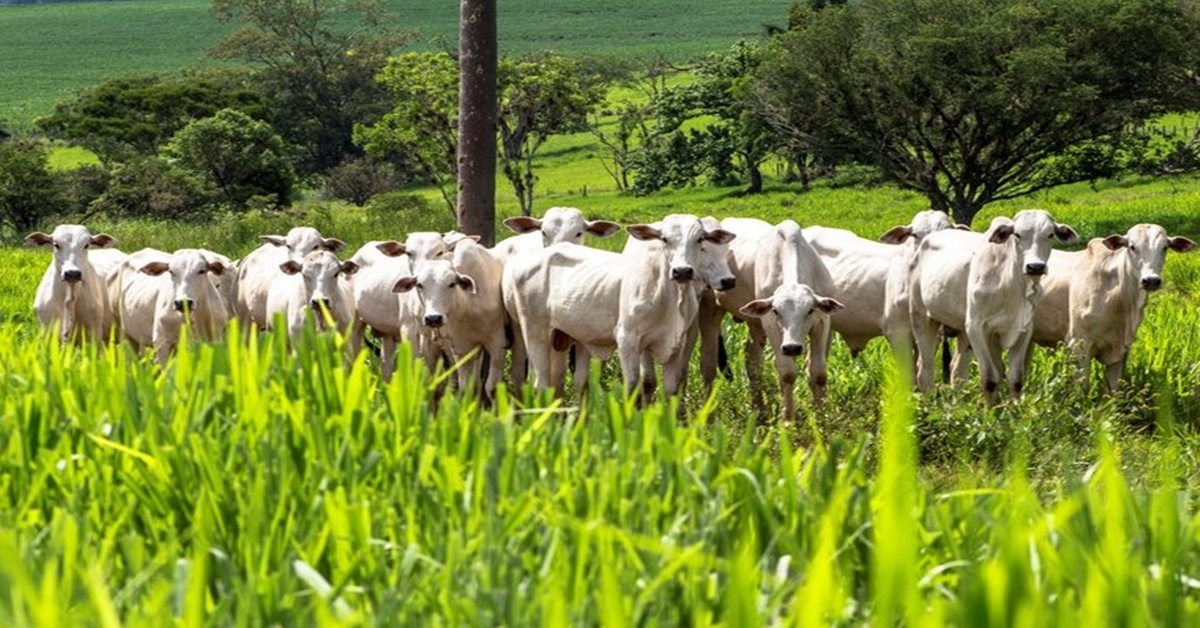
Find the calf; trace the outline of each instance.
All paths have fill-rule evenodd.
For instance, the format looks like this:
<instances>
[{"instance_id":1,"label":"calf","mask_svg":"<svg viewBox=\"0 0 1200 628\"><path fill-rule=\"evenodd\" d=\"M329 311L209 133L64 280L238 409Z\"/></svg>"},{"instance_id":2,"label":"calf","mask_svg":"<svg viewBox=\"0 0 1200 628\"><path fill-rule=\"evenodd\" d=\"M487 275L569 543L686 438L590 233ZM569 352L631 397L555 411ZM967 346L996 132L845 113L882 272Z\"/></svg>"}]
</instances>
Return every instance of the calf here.
<instances>
[{"instance_id":1,"label":"calf","mask_svg":"<svg viewBox=\"0 0 1200 628\"><path fill-rule=\"evenodd\" d=\"M1046 277L1042 280L1043 294L1037 304L1034 321L1033 342L1044 345L1066 344L1076 357L1086 387L1089 362L1094 359L1104 365L1106 386L1111 393L1117 389L1125 361L1144 315L1148 295L1162 286L1161 273L1167 251L1186 252L1195 249L1196 243L1185 237L1168 235L1163 227L1153 224L1137 224L1126 233L1091 240L1085 250L1074 252L1053 252Z\"/></svg>"},{"instance_id":2,"label":"calf","mask_svg":"<svg viewBox=\"0 0 1200 628\"><path fill-rule=\"evenodd\" d=\"M35 294L33 307L43 326L48 327L58 324L60 341L78 340L85 336L98 341L107 339L112 329L112 314L107 292L106 275L109 269L98 270L90 258L89 249L102 249L115 243L115 239L107 234L92 235L85 227L78 225L59 225L50 235L40 232L31 233L24 239L32 245L53 247L54 257L45 272ZM118 252L105 261L114 262L124 255ZM116 268L116 264L105 263L106 267Z\"/></svg>"},{"instance_id":3,"label":"calf","mask_svg":"<svg viewBox=\"0 0 1200 628\"><path fill-rule=\"evenodd\" d=\"M380 365L382 377L389 381L394 371L397 342L408 341L418 356L423 350L419 305L410 295L397 296L393 289L397 277L411 275L411 261L406 255L389 256L378 247L382 242L374 241L364 245L349 259L359 267L350 283L356 313L349 344L353 354L360 352L365 331L369 328L381 343Z\"/></svg>"},{"instance_id":4,"label":"calf","mask_svg":"<svg viewBox=\"0 0 1200 628\"><path fill-rule=\"evenodd\" d=\"M118 276L120 317L124 324L124 336L136 350L153 345L158 363L164 364L178 343L182 326L186 321L197 339L208 341L220 340L228 319L228 312L213 279L224 275L228 270L221 262L213 260L203 250L181 249L172 254L151 250L140 251L130 256Z\"/></svg>"},{"instance_id":5,"label":"calf","mask_svg":"<svg viewBox=\"0 0 1200 628\"><path fill-rule=\"evenodd\" d=\"M805 284L814 295L832 294L833 281L827 269L795 221L789 220L773 225L757 219L731 218L722 221L722 228L737 235L737 239L729 248L729 264L737 286L716 296L714 309L701 314L701 332L703 347L702 374L707 385L711 386L716 373L717 336L721 319L727 311L739 318L747 318L749 336L746 348L746 366L754 401L760 411L765 409L761 372L764 346L772 342L781 390L783 419L790 420L794 415L793 389L797 370L796 359L804 350L803 343L790 343L786 351L782 344L783 334L779 325L797 323L808 332L808 379L815 401L820 402L824 398L827 380L826 358L829 344L830 322L825 311L804 311L805 315L816 314L811 321L797 319L790 314L786 317L747 314L743 308L752 301L773 298L782 286L791 286L780 295L781 306ZM764 322L773 328L770 332Z\"/></svg>"},{"instance_id":6,"label":"calf","mask_svg":"<svg viewBox=\"0 0 1200 628\"><path fill-rule=\"evenodd\" d=\"M1004 372L1000 352L1009 350L1008 381L1013 395L1019 395L1022 389L1028 349L1033 330L1033 311L1040 292L1039 281L1046 272L1052 237L1070 243L1078 237L1070 226L1056 223L1044 210L1023 210L1011 218L997 217L985 233L980 234L951 230L939 231L924 238L920 245L910 277L910 311L918 358L917 383L920 390L928 390L933 384L933 359L940 327L965 331L970 347L978 356L983 392L989 403L994 403L995 390ZM956 369L955 382L961 379L964 371Z\"/></svg>"},{"instance_id":7,"label":"calf","mask_svg":"<svg viewBox=\"0 0 1200 628\"><path fill-rule=\"evenodd\" d=\"M265 311L269 329L276 315L283 315L291 338L299 337L309 312L313 313L318 329L334 328L345 333L353 321L354 311L353 297L349 286L342 278L353 275L359 268L353 261L340 262L333 253L326 250L314 250L304 257L302 264L290 259L280 265L280 277L270 285Z\"/></svg>"},{"instance_id":8,"label":"calf","mask_svg":"<svg viewBox=\"0 0 1200 628\"><path fill-rule=\"evenodd\" d=\"M322 250L337 254L345 246L344 242L335 238L323 238L316 229L308 227L291 228L286 236L270 235L258 236L264 243L240 261L236 282L237 297L236 309L238 316L248 326L253 324L261 328L268 328L271 324L267 303L267 298L274 282L280 279L282 265L289 261L299 264L314 250Z\"/></svg>"},{"instance_id":9,"label":"calf","mask_svg":"<svg viewBox=\"0 0 1200 628\"><path fill-rule=\"evenodd\" d=\"M453 262L446 260L430 260L418 266L412 275L401 277L395 284L395 290L403 294L414 290L420 299L423 324L432 330L437 346L457 362L475 350L487 351L489 369L483 387L485 399L493 399L496 385L503 372L506 342L504 327L504 308L500 290L502 264L485 248L471 241L455 246ZM482 355L477 354L459 368L458 377L460 387L464 387L471 381L479 382Z\"/></svg>"},{"instance_id":10,"label":"calf","mask_svg":"<svg viewBox=\"0 0 1200 628\"><path fill-rule=\"evenodd\" d=\"M686 342L687 330L698 306L696 291L687 284L696 278L702 247L728 243L734 235L722 229L707 230L696 216L671 214L658 223L627 226L631 237L620 255L563 242L544 249L540 254L514 260L505 265L503 283L507 311L516 314L535 374L535 384L542 389L555 385L551 364L552 351L576 342L582 361L593 355L604 360L616 349L619 353L625 386L630 393L641 387L643 403L649 399L656 385L653 364L664 364L665 393L674 394L681 379L675 371L681 361L673 360Z\"/></svg>"}]
</instances>

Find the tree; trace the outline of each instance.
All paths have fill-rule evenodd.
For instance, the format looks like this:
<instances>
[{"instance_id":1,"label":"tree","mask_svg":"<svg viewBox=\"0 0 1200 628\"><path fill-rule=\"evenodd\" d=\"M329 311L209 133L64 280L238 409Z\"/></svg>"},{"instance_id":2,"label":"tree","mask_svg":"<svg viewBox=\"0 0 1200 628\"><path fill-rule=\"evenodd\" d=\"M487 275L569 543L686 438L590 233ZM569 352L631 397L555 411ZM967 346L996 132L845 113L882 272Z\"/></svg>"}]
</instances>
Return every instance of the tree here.
<instances>
[{"instance_id":1,"label":"tree","mask_svg":"<svg viewBox=\"0 0 1200 628\"><path fill-rule=\"evenodd\" d=\"M243 210L254 196L274 196L276 203L286 205L292 199L296 178L282 139L268 124L253 119L235 110L228 109L218 112L215 116L193 122L176 134L163 149L162 154L174 165L206 181L219 190L220 196L232 209Z\"/></svg>"},{"instance_id":2,"label":"tree","mask_svg":"<svg viewBox=\"0 0 1200 628\"><path fill-rule=\"evenodd\" d=\"M226 37L210 53L217 58L241 60L260 68L260 83L272 100L273 124L286 139L302 149L301 170L306 173L321 172L340 163L345 155L359 153L352 140L354 122L372 122L388 109L387 92L373 78L383 67L388 56L409 38L391 25L391 17L380 0L213 0L212 9L221 23L240 22L244 25Z\"/></svg>"},{"instance_id":3,"label":"tree","mask_svg":"<svg viewBox=\"0 0 1200 628\"><path fill-rule=\"evenodd\" d=\"M417 177L431 182L438 186L450 212L455 212L455 199L452 191L457 169L458 126L457 119L457 91L458 75L456 63L447 53L405 53L388 61L377 78L392 94L393 108L372 125L356 124L354 130L354 140L370 155L396 163L403 170L411 171Z\"/></svg>"},{"instance_id":4,"label":"tree","mask_svg":"<svg viewBox=\"0 0 1200 628\"><path fill-rule=\"evenodd\" d=\"M587 115L598 107L604 96L604 88L600 81L585 74L578 62L562 56L543 55L515 60L504 59L499 68L500 100L497 122L500 142L500 155L505 177L512 185L524 215L531 215L536 179L533 168L533 160L548 138L554 135L582 131L587 128Z\"/></svg>"},{"instance_id":5,"label":"tree","mask_svg":"<svg viewBox=\"0 0 1200 628\"><path fill-rule=\"evenodd\" d=\"M460 62L457 168L458 180L458 228L466 233L480 236L484 245L491 246L495 239L495 205L496 119L498 108L497 83L498 79L497 0L460 0L459 40Z\"/></svg>"},{"instance_id":6,"label":"tree","mask_svg":"<svg viewBox=\"0 0 1200 628\"><path fill-rule=\"evenodd\" d=\"M777 37L777 48L762 65L755 93L776 108L806 108L814 121L804 132L846 141L852 149L869 155L892 180L926 195L934 208L952 212L957 221L968 223L987 202L1014 198L1064 182L1064 169L1053 167L1052 158L1084 142L1121 133L1122 128L1179 106L1191 80L1187 64L1198 22L1195 6L1187 0L882 0L792 12L792 30ZM800 114L781 112L782 116L800 120Z\"/></svg>"},{"instance_id":7,"label":"tree","mask_svg":"<svg viewBox=\"0 0 1200 628\"><path fill-rule=\"evenodd\" d=\"M48 153L40 142L31 138L15 138L0 142L0 224L21 235L34 229L46 218L65 210L66 203L61 182L50 169Z\"/></svg>"},{"instance_id":8,"label":"tree","mask_svg":"<svg viewBox=\"0 0 1200 628\"><path fill-rule=\"evenodd\" d=\"M142 156L153 155L161 145L191 121L212 116L221 109L232 108L258 119L267 119L269 113L264 96L254 84L247 72L235 70L212 70L171 76L143 75L114 78L82 91L70 100L58 103L53 114L37 119L35 124L48 135L84 146L107 159L127 159L131 153Z\"/></svg>"}]
</instances>

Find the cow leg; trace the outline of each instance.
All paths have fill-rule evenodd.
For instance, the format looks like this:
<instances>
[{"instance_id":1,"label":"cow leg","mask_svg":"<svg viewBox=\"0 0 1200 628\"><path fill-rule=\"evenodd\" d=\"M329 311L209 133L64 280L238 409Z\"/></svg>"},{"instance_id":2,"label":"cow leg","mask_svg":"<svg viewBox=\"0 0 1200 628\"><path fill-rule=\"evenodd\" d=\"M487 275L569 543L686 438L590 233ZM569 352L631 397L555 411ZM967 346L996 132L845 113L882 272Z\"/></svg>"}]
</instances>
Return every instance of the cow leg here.
<instances>
[{"instance_id":1,"label":"cow leg","mask_svg":"<svg viewBox=\"0 0 1200 628\"><path fill-rule=\"evenodd\" d=\"M748 337L745 348L745 358L749 391L753 405L760 415L765 413L766 407L761 371L763 360L763 349L766 342L766 334L762 325L758 320L747 320L748 330Z\"/></svg>"},{"instance_id":2,"label":"cow leg","mask_svg":"<svg viewBox=\"0 0 1200 628\"><path fill-rule=\"evenodd\" d=\"M828 374L827 373L827 358L832 339L831 321L823 316L814 322L809 334L810 349L807 362L809 385L812 392L814 404L822 404L826 395Z\"/></svg>"},{"instance_id":3,"label":"cow leg","mask_svg":"<svg viewBox=\"0 0 1200 628\"><path fill-rule=\"evenodd\" d=\"M485 399L489 405L493 405L495 400L495 391L503 372L505 357L505 349L506 339L502 333L492 339L487 348L489 358L488 365L489 369L483 390Z\"/></svg>"},{"instance_id":4,"label":"cow leg","mask_svg":"<svg viewBox=\"0 0 1200 628\"><path fill-rule=\"evenodd\" d=\"M916 348L916 381L918 390L925 393L933 387L935 370L934 364L939 336L939 325L922 312L914 313L912 329Z\"/></svg>"},{"instance_id":5,"label":"cow leg","mask_svg":"<svg viewBox=\"0 0 1200 628\"><path fill-rule=\"evenodd\" d=\"M781 397L780 417L782 421L789 422L793 420L795 415L794 388L798 373L797 358L786 356L781 353L782 337L773 324L767 332L768 339L773 349L775 365L779 382Z\"/></svg>"},{"instance_id":6,"label":"cow leg","mask_svg":"<svg viewBox=\"0 0 1200 628\"><path fill-rule=\"evenodd\" d=\"M577 396L581 401L589 388L590 366L592 361L590 349L578 343L575 345L576 351L576 355L574 371L574 384Z\"/></svg>"},{"instance_id":7,"label":"cow leg","mask_svg":"<svg viewBox=\"0 0 1200 628\"><path fill-rule=\"evenodd\" d=\"M1032 328L1026 333L1021 335L1013 346L1009 349L1007 378L1010 390L1014 398L1020 397L1023 391L1023 384L1032 349Z\"/></svg>"},{"instance_id":8,"label":"cow leg","mask_svg":"<svg viewBox=\"0 0 1200 628\"><path fill-rule=\"evenodd\" d=\"M552 350L548 339L534 339L527 329L525 335L525 343L529 364L534 374L534 385L537 390L548 390L555 386L552 370Z\"/></svg>"},{"instance_id":9,"label":"cow leg","mask_svg":"<svg viewBox=\"0 0 1200 628\"><path fill-rule=\"evenodd\" d=\"M517 323L513 320L511 327L513 334L511 352L512 356L511 379L514 391L518 391L524 384L528 376L529 365L528 363L524 339Z\"/></svg>"},{"instance_id":10,"label":"cow leg","mask_svg":"<svg viewBox=\"0 0 1200 628\"><path fill-rule=\"evenodd\" d=\"M627 395L631 396L637 391L642 379L641 364L641 355L636 334L630 331L618 326L616 338L624 385Z\"/></svg>"},{"instance_id":11,"label":"cow leg","mask_svg":"<svg viewBox=\"0 0 1200 628\"><path fill-rule=\"evenodd\" d=\"M394 373L395 368L397 343L395 337L390 335L385 335L382 339L380 362L381 372L384 382L390 381Z\"/></svg>"},{"instance_id":12,"label":"cow leg","mask_svg":"<svg viewBox=\"0 0 1200 628\"><path fill-rule=\"evenodd\" d=\"M351 358L356 358L362 350L367 323L356 317L351 326L350 333L347 339L347 349Z\"/></svg>"},{"instance_id":13,"label":"cow leg","mask_svg":"<svg viewBox=\"0 0 1200 628\"><path fill-rule=\"evenodd\" d=\"M998 363L999 357L999 348L997 343L978 326L968 325L967 335L975 352L979 366L981 387L986 401L990 405L995 405L995 392L1001 377L1001 367Z\"/></svg>"},{"instance_id":14,"label":"cow leg","mask_svg":"<svg viewBox=\"0 0 1200 628\"><path fill-rule=\"evenodd\" d=\"M1104 374L1108 392L1111 394L1117 391L1123 373L1123 369L1127 358L1128 353L1122 353L1115 361L1105 364L1105 372Z\"/></svg>"},{"instance_id":15,"label":"cow leg","mask_svg":"<svg viewBox=\"0 0 1200 628\"><path fill-rule=\"evenodd\" d=\"M711 392L717 374L718 362L718 346L720 334L720 323L724 312L706 298L701 300L696 327L700 340L700 372L707 392Z\"/></svg>"},{"instance_id":16,"label":"cow leg","mask_svg":"<svg viewBox=\"0 0 1200 628\"><path fill-rule=\"evenodd\" d=\"M955 340L955 353L951 363L950 382L953 388L957 389L969 379L970 375L970 367L972 352L971 342L965 334L960 334Z\"/></svg>"},{"instance_id":17,"label":"cow leg","mask_svg":"<svg viewBox=\"0 0 1200 628\"><path fill-rule=\"evenodd\" d=\"M687 372L692 352L700 334L699 325L693 324L688 330L684 344L663 366L664 391L666 396L682 395L686 389L687 379Z\"/></svg>"},{"instance_id":18,"label":"cow leg","mask_svg":"<svg viewBox=\"0 0 1200 628\"><path fill-rule=\"evenodd\" d=\"M641 395L640 404L643 408L647 406L653 401L657 385L657 375L654 362L648 351L643 351L641 358L641 386L642 390Z\"/></svg>"}]
</instances>

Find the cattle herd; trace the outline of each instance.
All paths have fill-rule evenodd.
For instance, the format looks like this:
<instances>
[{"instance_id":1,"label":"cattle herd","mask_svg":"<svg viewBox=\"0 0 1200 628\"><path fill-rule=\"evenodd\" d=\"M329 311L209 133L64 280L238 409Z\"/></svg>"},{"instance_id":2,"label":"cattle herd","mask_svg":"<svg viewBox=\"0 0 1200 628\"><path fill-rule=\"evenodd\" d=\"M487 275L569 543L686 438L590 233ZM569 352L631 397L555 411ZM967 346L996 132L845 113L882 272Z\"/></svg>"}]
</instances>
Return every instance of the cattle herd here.
<instances>
[{"instance_id":1,"label":"cattle herd","mask_svg":"<svg viewBox=\"0 0 1200 628\"><path fill-rule=\"evenodd\" d=\"M1076 241L1076 232L1039 209L996 218L982 234L952 223L943 212L924 211L874 241L844 230L741 218L718 219L675 214L654 223L626 226L629 240L620 253L583 246L585 235L611 236L622 228L606 220L587 221L577 208L552 208L541 218L511 218L504 223L519 234L489 249L463 233L411 232L404 241L370 241L344 262L336 256L346 244L305 227L261 238L264 244L239 261L202 249L117 251L114 238L73 224L26 237L28 243L53 248L54 256L37 290L33 306L43 325L56 327L64 341L116 337L138 350L152 347L160 364L169 359L186 322L194 339L219 340L230 318L240 318L244 329L284 324L294 337L308 321L346 333L351 354L361 351L368 328L379 341L382 377L392 377L398 342L406 341L431 370L447 359L459 363L459 385L480 381L485 357L489 365L480 392L490 399L512 353L510 376L514 385L523 385L531 369L535 388L563 391L569 347L576 347L575 382L585 378L590 362L617 353L626 389L648 399L655 393L659 368L665 395L680 393L695 344L699 341L701 378L708 387L716 380L720 323L726 313L747 324L746 370L755 403L764 407L761 367L766 344L772 347L785 419L792 416L799 357L807 355L807 379L817 403L824 397L831 332L837 332L856 356L873 337L884 336L914 370L919 390L934 385L934 357L941 337L957 337L951 380L959 383L967 376L971 354L977 358L983 394L992 403L1005 373L1012 395L1020 395L1032 344L1069 346L1084 374L1093 358L1104 364L1107 387L1115 390L1150 292L1159 288L1166 250L1190 251L1196 243L1153 224L1138 224L1124 234L1094 239L1080 252L1051 251L1051 240Z\"/></svg>"}]
</instances>

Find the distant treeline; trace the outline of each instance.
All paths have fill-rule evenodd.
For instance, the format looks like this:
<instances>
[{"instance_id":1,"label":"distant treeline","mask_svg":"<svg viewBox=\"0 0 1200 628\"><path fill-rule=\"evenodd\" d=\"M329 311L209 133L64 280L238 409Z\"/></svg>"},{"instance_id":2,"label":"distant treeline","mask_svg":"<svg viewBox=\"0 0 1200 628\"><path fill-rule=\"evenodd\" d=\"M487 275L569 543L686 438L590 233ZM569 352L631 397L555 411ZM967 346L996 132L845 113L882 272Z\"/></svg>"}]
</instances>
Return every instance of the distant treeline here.
<instances>
[{"instance_id":1,"label":"distant treeline","mask_svg":"<svg viewBox=\"0 0 1200 628\"><path fill-rule=\"evenodd\" d=\"M13 5L45 4L58 3L64 3L73 2L77 3L86 2L105 2L120 1L118 0L0 0L0 6Z\"/></svg>"}]
</instances>

